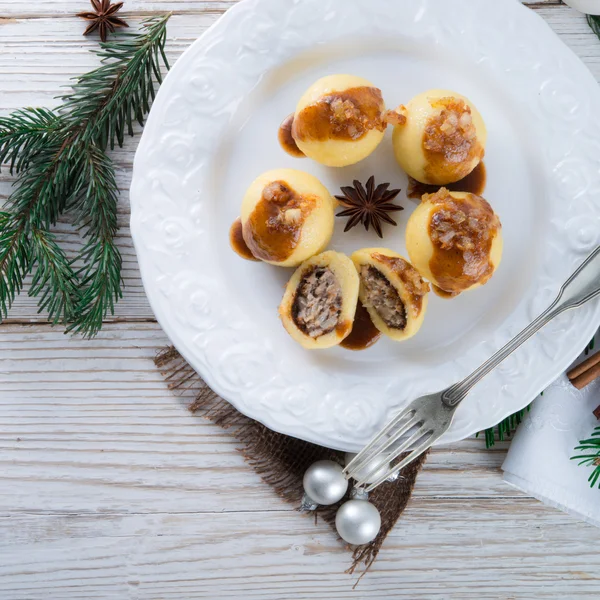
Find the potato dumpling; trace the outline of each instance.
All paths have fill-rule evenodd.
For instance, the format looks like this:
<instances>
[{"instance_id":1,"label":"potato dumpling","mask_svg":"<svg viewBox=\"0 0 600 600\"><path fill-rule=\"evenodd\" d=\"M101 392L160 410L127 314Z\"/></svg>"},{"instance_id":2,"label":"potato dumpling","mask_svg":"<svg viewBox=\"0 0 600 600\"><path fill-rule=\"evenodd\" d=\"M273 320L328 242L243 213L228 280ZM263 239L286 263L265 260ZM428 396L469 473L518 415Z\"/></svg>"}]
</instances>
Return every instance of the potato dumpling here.
<instances>
[{"instance_id":1,"label":"potato dumpling","mask_svg":"<svg viewBox=\"0 0 600 600\"><path fill-rule=\"evenodd\" d=\"M406 173L421 183L436 185L446 185L463 179L478 165L484 156L487 134L484 122L479 112L468 99L454 92L446 90L431 90L413 98L406 106L401 106L387 114L389 122L395 124L393 135L393 146L397 162Z\"/></svg>"},{"instance_id":2,"label":"potato dumpling","mask_svg":"<svg viewBox=\"0 0 600 600\"><path fill-rule=\"evenodd\" d=\"M333 167L341 167L354 164L370 155L383 139L386 126L384 118L385 106L380 90L368 81L360 77L349 75L330 75L315 82L302 97L297 105L292 126L292 135L298 147L305 155L322 164Z\"/></svg>"},{"instance_id":3,"label":"potato dumpling","mask_svg":"<svg viewBox=\"0 0 600 600\"><path fill-rule=\"evenodd\" d=\"M274 265L285 267L295 267L310 257L322 251L328 244L333 234L335 201L318 179L308 173L291 169L279 169L265 173L257 178L248 189L242 202L241 217L243 238L254 257Z\"/></svg>"},{"instance_id":4,"label":"potato dumpling","mask_svg":"<svg viewBox=\"0 0 600 600\"><path fill-rule=\"evenodd\" d=\"M385 335L396 341L402 341L413 337L421 328L427 307L430 286L421 277L418 271L405 259L394 251L383 248L370 248L356 251L351 257L360 278L359 299L368 312L376 328Z\"/></svg>"},{"instance_id":5,"label":"potato dumpling","mask_svg":"<svg viewBox=\"0 0 600 600\"><path fill-rule=\"evenodd\" d=\"M352 329L358 299L359 279L352 262L345 254L329 251L313 257L301 265L296 271L288 283L279 310L283 325L292 338L307 349L321 349L336 346L348 336Z\"/></svg>"},{"instance_id":6,"label":"potato dumpling","mask_svg":"<svg viewBox=\"0 0 600 600\"><path fill-rule=\"evenodd\" d=\"M409 218L406 233L406 244L411 262L419 272L439 289L442 296L453 296L487 283L501 262L503 244L500 220L486 200L474 194L462 192L449 192L445 187L434 194L424 194L421 203Z\"/></svg>"}]
</instances>

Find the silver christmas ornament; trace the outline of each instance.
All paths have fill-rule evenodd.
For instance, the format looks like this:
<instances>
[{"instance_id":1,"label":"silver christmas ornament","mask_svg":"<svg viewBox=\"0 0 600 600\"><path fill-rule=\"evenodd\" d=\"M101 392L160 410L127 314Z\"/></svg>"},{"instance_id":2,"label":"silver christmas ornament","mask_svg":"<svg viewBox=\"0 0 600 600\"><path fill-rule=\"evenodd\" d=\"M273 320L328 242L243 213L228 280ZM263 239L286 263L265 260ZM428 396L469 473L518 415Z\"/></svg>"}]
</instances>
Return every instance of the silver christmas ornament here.
<instances>
[{"instance_id":1,"label":"silver christmas ornament","mask_svg":"<svg viewBox=\"0 0 600 600\"><path fill-rule=\"evenodd\" d=\"M357 545L362 545L370 542L376 538L381 526L381 518L378 510L374 505L364 500L349 500L342 505L338 510L336 514L336 529L341 538L350 544Z\"/></svg>"},{"instance_id":2,"label":"silver christmas ornament","mask_svg":"<svg viewBox=\"0 0 600 600\"><path fill-rule=\"evenodd\" d=\"M350 499L363 500L367 501L369 497L369 493L363 488L361 488L353 487L350 492L349 497L350 495Z\"/></svg>"},{"instance_id":3,"label":"silver christmas ornament","mask_svg":"<svg viewBox=\"0 0 600 600\"><path fill-rule=\"evenodd\" d=\"M343 498L348 488L348 482L343 473L342 467L334 461L326 460L322 460L315 463L308 468L304 476L303 481L304 490L309 499L320 505L330 505L334 504Z\"/></svg>"},{"instance_id":4,"label":"silver christmas ornament","mask_svg":"<svg viewBox=\"0 0 600 600\"><path fill-rule=\"evenodd\" d=\"M318 504L313 500L305 493L301 500L301 504L299 508L300 512L310 512L315 510L318 508Z\"/></svg>"},{"instance_id":5,"label":"silver christmas ornament","mask_svg":"<svg viewBox=\"0 0 600 600\"><path fill-rule=\"evenodd\" d=\"M369 484L375 481L380 477L385 474L389 466L389 462L386 455L377 455L367 464L353 475L353 478L360 481L364 476L369 474L370 471L374 470L365 483ZM345 462L346 466L353 460L356 454L350 453L345 453Z\"/></svg>"}]
</instances>

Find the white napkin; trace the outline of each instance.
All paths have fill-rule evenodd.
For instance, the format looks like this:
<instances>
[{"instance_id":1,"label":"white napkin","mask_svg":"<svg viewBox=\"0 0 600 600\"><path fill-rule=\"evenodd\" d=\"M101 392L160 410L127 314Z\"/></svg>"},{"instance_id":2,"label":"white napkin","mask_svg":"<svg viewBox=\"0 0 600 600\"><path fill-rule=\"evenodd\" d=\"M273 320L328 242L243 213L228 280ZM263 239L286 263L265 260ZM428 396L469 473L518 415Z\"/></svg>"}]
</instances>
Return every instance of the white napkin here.
<instances>
[{"instance_id":1,"label":"white napkin","mask_svg":"<svg viewBox=\"0 0 600 600\"><path fill-rule=\"evenodd\" d=\"M580 440L589 438L599 424L592 412L600 405L600 380L595 381L582 391L576 390L567 379L566 375L561 375L534 403L522 424L518 428L503 466L505 481L547 504L600 527L600 489L591 487L587 480L594 467L578 466L578 461L571 461L570 456L582 453L574 451Z\"/></svg>"}]
</instances>

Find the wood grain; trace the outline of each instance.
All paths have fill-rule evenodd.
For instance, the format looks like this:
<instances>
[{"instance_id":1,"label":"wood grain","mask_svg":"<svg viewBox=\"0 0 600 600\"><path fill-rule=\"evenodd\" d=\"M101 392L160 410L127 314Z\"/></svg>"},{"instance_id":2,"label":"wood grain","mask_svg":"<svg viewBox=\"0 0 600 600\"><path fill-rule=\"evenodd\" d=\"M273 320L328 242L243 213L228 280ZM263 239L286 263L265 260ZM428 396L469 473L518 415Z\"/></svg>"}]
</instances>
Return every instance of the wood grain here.
<instances>
[{"instance_id":1,"label":"wood grain","mask_svg":"<svg viewBox=\"0 0 600 600\"><path fill-rule=\"evenodd\" d=\"M0 349L0 424L0 474L12 484L0 491L0 515L5 511L65 511L146 512L148 500L153 510L180 512L215 509L212 494L226 493L227 503L221 510L283 508L278 499L245 467L230 437L198 417L188 413L183 404L170 394L152 362L157 349L168 341L158 326L150 323L130 323L127 327L110 323L94 342L67 337L47 326L4 326L0 331L2 343ZM499 479L498 472L506 447L483 453L483 439L472 439L446 450L435 450L417 484L416 495L431 497L521 497ZM461 478L460 487L453 486L457 473Z\"/></svg>"},{"instance_id":2,"label":"wood grain","mask_svg":"<svg viewBox=\"0 0 600 600\"><path fill-rule=\"evenodd\" d=\"M327 527L302 517L273 494L245 465L230 436L193 415L169 393L151 361L158 346L167 341L157 325L150 323L109 324L94 342L71 338L47 326L4 325L0 330L0 470L0 597L10 599L69 598L347 598L354 580L343 573L350 557ZM482 439L472 439L434 451L419 479L407 513L386 544L378 564L358 588L357 597L448 598L444 591L450 587L459 598L586 597L597 588L600 557L593 549L597 531L520 494L502 482L499 471L507 445L485 452ZM510 574L510 592L500 596L494 583Z\"/></svg>"},{"instance_id":3,"label":"wood grain","mask_svg":"<svg viewBox=\"0 0 600 600\"><path fill-rule=\"evenodd\" d=\"M67 80L93 67L98 62L89 50L97 47L97 41L80 36L84 25L74 17L28 19L18 16L0 30L0 79L2 86L0 96L0 115L27 105L53 106ZM128 192L134 153L139 137L126 139L124 148L115 150L113 155L117 171L117 181L121 194L119 200L119 223L121 227L117 242L124 259L125 298L116 307L115 316L109 320L153 320L153 315L144 293L128 228L129 214ZM600 78L600 43L580 14L564 5L547 6L536 9L570 47L574 49L599 80ZM231 3L207 3L208 9L202 13L174 14L169 25L168 57L172 63L199 35L217 19L219 14L214 5L227 5ZM45 316L37 314L37 302L23 294L17 301L8 318L8 323L43 322ZM77 248L81 238L65 223L58 225L59 239L69 248ZM0 203L8 196L13 179L3 171L0 175ZM162 10L162 3L151 5L154 10ZM130 19L132 26L139 22L140 16ZM0 0L0 7L4 6L5 0Z\"/></svg>"},{"instance_id":4,"label":"wood grain","mask_svg":"<svg viewBox=\"0 0 600 600\"><path fill-rule=\"evenodd\" d=\"M137 138L114 152L120 191L118 244L124 257L125 298L98 338L92 341L69 337L43 323L31 298L20 298L0 332L0 600L146 599L246 598L251 599L320 598L500 599L597 598L600 594L597 530L524 496L502 482L500 470L508 444L485 451L482 439L472 439L434 451L418 481L413 501L386 543L374 570L352 591L354 579L345 574L350 556L326 525L301 516L272 493L244 463L234 441L219 429L188 413L183 403L171 395L151 362L157 349L168 341L154 320L143 290L128 228L128 190ZM25 105L53 106L67 79L94 67L96 41L80 37L85 24L71 15L86 8L87 0L0 0L0 115ZM124 15L134 26L143 16L174 10L169 30L168 56L173 61L232 4L235 0L127 0ZM600 78L600 44L581 15L554 0L529 3ZM79 240L66 221L57 225L59 239L72 249ZM10 192L11 177L0 173L0 204Z\"/></svg>"},{"instance_id":5,"label":"wood grain","mask_svg":"<svg viewBox=\"0 0 600 600\"><path fill-rule=\"evenodd\" d=\"M594 550L597 530L591 527L578 531L579 540L573 542L570 519L525 498L521 501L472 501L467 508L462 501L435 500L414 502L401 525L393 531L375 568L352 593L351 587L356 578L344 574L349 556L326 526L290 512L164 515L111 515L17 516L9 528L11 553L0 550L0 580L9 600L46 598L47 590L60 590L60 599L116 598L157 599L226 598L230 599L419 598L501 599L518 598L593 598L598 589L598 553Z\"/></svg>"}]
</instances>

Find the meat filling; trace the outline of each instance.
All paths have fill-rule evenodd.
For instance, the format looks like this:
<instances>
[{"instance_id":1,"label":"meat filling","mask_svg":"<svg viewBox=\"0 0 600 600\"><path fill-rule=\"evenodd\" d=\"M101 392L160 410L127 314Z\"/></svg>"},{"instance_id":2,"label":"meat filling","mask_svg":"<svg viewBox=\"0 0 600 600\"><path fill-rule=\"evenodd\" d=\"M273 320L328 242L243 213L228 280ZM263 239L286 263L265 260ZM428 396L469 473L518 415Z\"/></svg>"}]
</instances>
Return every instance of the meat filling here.
<instances>
[{"instance_id":1,"label":"meat filling","mask_svg":"<svg viewBox=\"0 0 600 600\"><path fill-rule=\"evenodd\" d=\"M389 328L404 330L407 324L407 316L405 306L400 297L397 291L384 275L377 269L370 265L362 265L360 272L361 281L366 292L367 300L368 305L374 309Z\"/></svg>"},{"instance_id":2,"label":"meat filling","mask_svg":"<svg viewBox=\"0 0 600 600\"><path fill-rule=\"evenodd\" d=\"M341 287L332 270L326 267L317 267L304 276L297 290L292 309L293 319L300 330L307 335L315 339L327 334L335 329L340 319L342 303L342 292Z\"/></svg>"}]
</instances>

